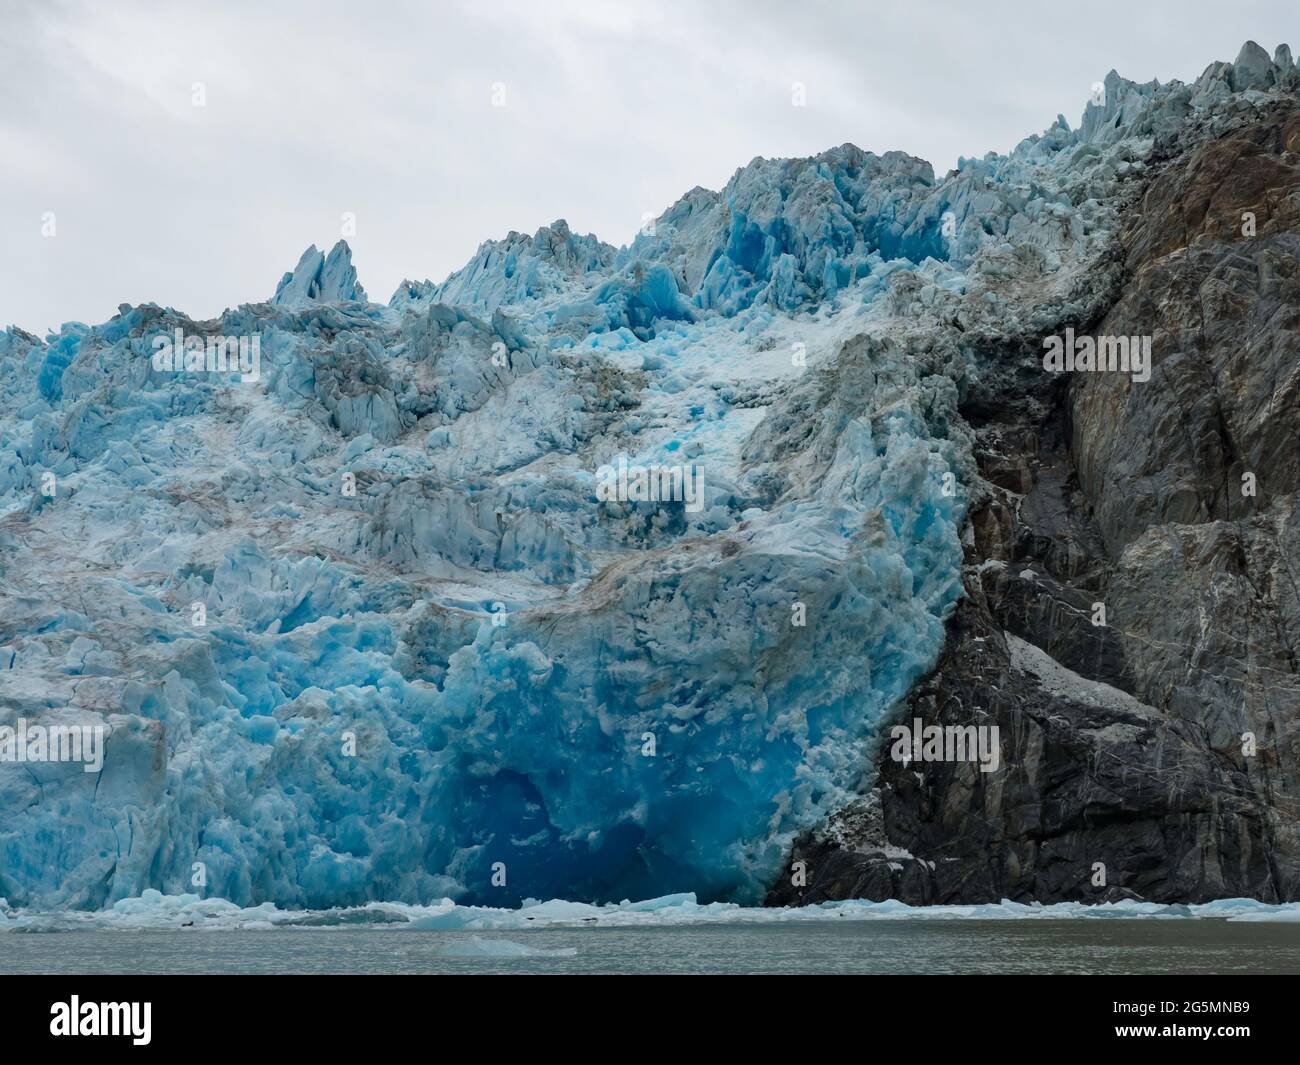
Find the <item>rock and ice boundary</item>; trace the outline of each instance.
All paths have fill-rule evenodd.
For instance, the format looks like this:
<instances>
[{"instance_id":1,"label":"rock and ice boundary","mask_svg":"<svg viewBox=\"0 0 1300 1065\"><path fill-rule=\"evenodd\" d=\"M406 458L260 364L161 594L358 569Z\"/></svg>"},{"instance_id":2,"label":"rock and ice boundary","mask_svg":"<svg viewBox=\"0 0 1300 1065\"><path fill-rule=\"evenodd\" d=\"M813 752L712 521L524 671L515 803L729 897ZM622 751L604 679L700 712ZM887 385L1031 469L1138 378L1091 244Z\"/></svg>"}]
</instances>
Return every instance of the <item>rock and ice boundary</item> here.
<instances>
[{"instance_id":1,"label":"rock and ice boundary","mask_svg":"<svg viewBox=\"0 0 1300 1065\"><path fill-rule=\"evenodd\" d=\"M1038 337L1093 318L1108 293L1099 286L1135 190L1168 145L1241 122L1295 90L1291 56L1247 46L1236 64L1213 64L1194 85L1133 84L1112 73L1075 130L1062 118L1006 155L965 161L942 179L922 160L845 145L809 159L752 161L719 192L693 189L624 249L555 225L487 244L445 283L405 282L386 305L368 301L345 244L306 252L270 298L201 322L158 305L125 306L102 326L69 323L43 340L13 328L0 335L0 726L17 719L108 729L102 770L0 759L0 895L27 911L119 910L150 891L278 912L389 904L506 907L548 896L607 902L691 890L704 900L759 901L796 838L847 805L864 785L888 717L936 661L963 588L963 531L982 484L963 407L1009 372L984 360L987 337ZM703 500L598 491L601 470L620 464L698 478Z\"/></svg>"}]
</instances>

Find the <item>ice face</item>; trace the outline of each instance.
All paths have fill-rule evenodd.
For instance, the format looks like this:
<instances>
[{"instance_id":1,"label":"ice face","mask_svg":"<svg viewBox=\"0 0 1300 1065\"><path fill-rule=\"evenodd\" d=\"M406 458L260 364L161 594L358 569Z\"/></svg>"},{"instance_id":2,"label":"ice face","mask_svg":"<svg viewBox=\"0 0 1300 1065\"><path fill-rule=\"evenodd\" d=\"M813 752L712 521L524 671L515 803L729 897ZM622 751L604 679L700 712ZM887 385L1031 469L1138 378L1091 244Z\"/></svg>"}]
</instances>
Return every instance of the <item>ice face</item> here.
<instances>
[{"instance_id":1,"label":"ice face","mask_svg":"<svg viewBox=\"0 0 1300 1065\"><path fill-rule=\"evenodd\" d=\"M972 352L907 327L907 316L946 307L980 279L1007 275L1062 294L1114 225L1113 192L1164 131L1233 88L1231 67L1190 86L1138 86L1114 76L1075 132L1061 120L1008 155L967 162L939 181L923 161L844 146L807 160L754 160L719 193L692 190L623 250L555 225L487 245L444 284L404 282L387 307L368 303L343 242L325 256L311 247L272 297L203 323L154 305L127 307L102 326L71 323L43 340L11 328L0 342L0 724L83 722L109 729L102 773L64 762L0 760L0 894L16 906L101 909L151 890L253 906L329 908L377 900L506 906L528 897L611 901L689 891L704 899L757 900L795 835L840 806L859 783L882 719L934 661L961 584L961 529L972 462L956 405L980 372ZM598 498L601 468L699 474L702 498ZM256 340L258 371L220 359L227 341ZM1009 303L1000 322L1009 334L1033 326ZM184 357L159 369L153 357L164 340ZM1246 82L1268 80L1252 52Z\"/></svg>"},{"instance_id":2,"label":"ice face","mask_svg":"<svg viewBox=\"0 0 1300 1065\"><path fill-rule=\"evenodd\" d=\"M885 351L835 355L862 395L889 402L879 411L836 408L815 376L790 372L785 403L755 432L756 412L720 389L752 355L747 335L683 323L673 339L609 349L504 345L511 329L435 303L397 319L356 317L327 341L318 332L337 310L245 311L203 326L149 306L80 333L55 404L33 389L10 400L35 411L5 443L10 448L4 648L7 714L41 720L66 706L98 715L112 729L100 777L42 764L0 766L6 819L0 833L2 894L19 905L98 907L149 889L192 888L239 903L323 907L376 899L506 901L537 894L608 900L687 885L709 897L756 898L795 832L829 811L856 780L875 721L931 661L958 590L960 495L942 490L956 459L934 412L955 398ZM183 333L250 330L261 336L262 379L153 369L150 339L179 322ZM597 501L595 470L616 456L703 470L702 503ZM6 369L60 361L60 337L43 344L9 333ZM40 559L52 544L66 562L56 570ZM43 471L57 472L52 496L39 490Z\"/></svg>"}]
</instances>

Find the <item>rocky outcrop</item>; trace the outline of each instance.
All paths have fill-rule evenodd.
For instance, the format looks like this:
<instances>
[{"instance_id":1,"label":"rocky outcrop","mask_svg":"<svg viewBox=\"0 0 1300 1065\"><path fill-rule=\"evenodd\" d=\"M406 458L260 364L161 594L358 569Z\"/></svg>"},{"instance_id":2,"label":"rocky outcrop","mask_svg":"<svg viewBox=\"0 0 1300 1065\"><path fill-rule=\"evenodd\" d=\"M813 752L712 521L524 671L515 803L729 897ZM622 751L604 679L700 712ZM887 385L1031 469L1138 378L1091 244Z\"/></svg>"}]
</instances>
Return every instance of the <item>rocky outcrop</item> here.
<instances>
[{"instance_id":1,"label":"rocky outcrop","mask_svg":"<svg viewBox=\"0 0 1300 1065\"><path fill-rule=\"evenodd\" d=\"M974 431L979 479L964 540L966 597L952 619L941 661L897 715L900 722L997 728L1002 759L992 773L969 761L902 761L884 732L868 793L795 843L789 870L768 894L770 904L896 898L912 903L1142 899L1193 902L1238 895L1279 902L1300 899L1300 695L1296 648L1300 640L1300 363L1300 103L1278 102L1259 120L1175 145L1130 194L1121 238L1094 270L1093 287L1110 293L1079 334L1152 338L1151 380L1124 373L1033 374L1042 336L986 338L1007 368L989 394L970 396L962 411ZM1290 59L1249 46L1227 74L1236 89L1267 89L1291 76Z\"/></svg>"}]
</instances>

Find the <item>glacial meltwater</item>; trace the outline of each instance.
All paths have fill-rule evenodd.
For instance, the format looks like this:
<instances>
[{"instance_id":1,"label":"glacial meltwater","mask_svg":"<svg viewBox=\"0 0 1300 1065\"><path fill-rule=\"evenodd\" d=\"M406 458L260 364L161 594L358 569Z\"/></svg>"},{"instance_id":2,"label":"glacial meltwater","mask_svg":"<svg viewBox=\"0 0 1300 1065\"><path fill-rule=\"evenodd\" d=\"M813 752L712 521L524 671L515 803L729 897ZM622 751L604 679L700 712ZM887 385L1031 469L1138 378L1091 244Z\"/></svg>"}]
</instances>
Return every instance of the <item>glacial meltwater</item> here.
<instances>
[{"instance_id":1,"label":"glacial meltwater","mask_svg":"<svg viewBox=\"0 0 1300 1065\"><path fill-rule=\"evenodd\" d=\"M998 920L920 918L906 921L766 922L704 926L561 927L521 932L482 932L384 927L291 928L223 931L139 931L104 930L0 935L0 972L8 974L200 974L207 973L528 974L639 973L662 974L913 974L920 973L1235 974L1300 974L1300 923L1239 923L1222 920Z\"/></svg>"}]
</instances>

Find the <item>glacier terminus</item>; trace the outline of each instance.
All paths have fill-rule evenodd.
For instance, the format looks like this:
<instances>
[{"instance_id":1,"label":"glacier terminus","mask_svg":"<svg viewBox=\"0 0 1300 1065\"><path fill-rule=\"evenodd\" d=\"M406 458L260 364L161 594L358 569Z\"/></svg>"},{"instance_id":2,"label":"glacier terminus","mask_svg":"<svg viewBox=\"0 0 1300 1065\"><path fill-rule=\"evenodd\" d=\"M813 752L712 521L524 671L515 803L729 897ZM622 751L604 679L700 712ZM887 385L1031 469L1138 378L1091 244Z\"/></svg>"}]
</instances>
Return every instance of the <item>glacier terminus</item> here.
<instances>
[{"instance_id":1,"label":"glacier terminus","mask_svg":"<svg viewBox=\"0 0 1300 1065\"><path fill-rule=\"evenodd\" d=\"M564 221L489 242L444 282L405 281L385 304L366 295L346 242L308 251L259 299L199 321L172 307L124 304L103 324L68 323L41 339L13 326L0 335L0 727L103 728L102 767L0 756L0 895L13 910L104 910L129 900L189 895L288 910L387 904L510 907L530 898L601 904L693 893L702 902L759 903L786 873L795 841L853 803L873 785L873 761L913 688L937 663L964 590L972 504L986 497L967 411L1014 373L986 360L989 336L1023 355L1015 373L1041 374L1042 338L1093 323L1110 296L1101 279L1138 188L1173 146L1235 129L1295 90L1295 64L1248 46L1236 64L1213 64L1196 83L1134 83L1112 72L1076 127L1062 117L1006 154L988 153L938 177L923 159L843 145L805 159L753 159L719 191L691 189L624 248L573 232ZM1006 751L983 750L984 766L1000 769Z\"/></svg>"}]
</instances>

